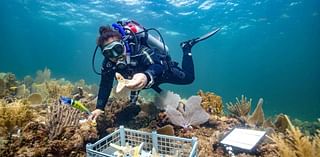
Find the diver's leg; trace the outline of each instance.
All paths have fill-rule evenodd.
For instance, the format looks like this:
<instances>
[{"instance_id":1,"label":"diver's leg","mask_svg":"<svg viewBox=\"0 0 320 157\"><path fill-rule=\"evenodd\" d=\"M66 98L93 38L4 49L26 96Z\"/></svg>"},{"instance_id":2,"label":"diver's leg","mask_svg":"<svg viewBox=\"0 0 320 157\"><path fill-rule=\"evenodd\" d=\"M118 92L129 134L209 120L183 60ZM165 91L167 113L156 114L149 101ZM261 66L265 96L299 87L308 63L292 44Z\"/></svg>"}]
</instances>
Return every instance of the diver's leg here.
<instances>
[{"instance_id":1,"label":"diver's leg","mask_svg":"<svg viewBox=\"0 0 320 157\"><path fill-rule=\"evenodd\" d=\"M195 78L194 65L191 50L193 45L189 42L183 42L180 44L183 52L182 65L182 70L184 71L185 75L184 82L187 84L189 84L193 82Z\"/></svg>"},{"instance_id":2,"label":"diver's leg","mask_svg":"<svg viewBox=\"0 0 320 157\"><path fill-rule=\"evenodd\" d=\"M181 47L183 52L182 65L182 67L181 68L177 66L177 64L168 65L170 66L170 70L165 76L162 80L158 82L158 84L167 83L178 84L182 85L191 84L194 80L195 76L194 71L194 67L193 60L191 52L192 45L191 45L188 43L183 42L182 44L181 42Z\"/></svg>"}]
</instances>

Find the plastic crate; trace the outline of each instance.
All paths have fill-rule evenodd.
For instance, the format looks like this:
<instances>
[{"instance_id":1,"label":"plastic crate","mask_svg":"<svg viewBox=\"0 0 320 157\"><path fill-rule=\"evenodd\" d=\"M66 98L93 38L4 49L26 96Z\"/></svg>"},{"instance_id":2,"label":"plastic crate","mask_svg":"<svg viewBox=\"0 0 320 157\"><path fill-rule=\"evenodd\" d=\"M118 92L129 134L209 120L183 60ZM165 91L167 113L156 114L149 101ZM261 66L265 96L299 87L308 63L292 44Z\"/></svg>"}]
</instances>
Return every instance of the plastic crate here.
<instances>
[{"instance_id":1,"label":"plastic crate","mask_svg":"<svg viewBox=\"0 0 320 157\"><path fill-rule=\"evenodd\" d=\"M164 157L168 155L174 155L178 150L179 154L179 157L197 157L197 149L198 143L197 138L193 137L192 139L178 137L158 134L154 131L150 133L125 128L121 125L120 128L112 133L101 139L95 143L90 145L90 143L86 145L86 153L88 157L114 157L114 152L116 151L113 147L109 146L111 142L112 143L123 146L127 143L131 146L136 146L144 142L143 149L145 151L151 151L153 147L157 150L161 157Z\"/></svg>"}]
</instances>

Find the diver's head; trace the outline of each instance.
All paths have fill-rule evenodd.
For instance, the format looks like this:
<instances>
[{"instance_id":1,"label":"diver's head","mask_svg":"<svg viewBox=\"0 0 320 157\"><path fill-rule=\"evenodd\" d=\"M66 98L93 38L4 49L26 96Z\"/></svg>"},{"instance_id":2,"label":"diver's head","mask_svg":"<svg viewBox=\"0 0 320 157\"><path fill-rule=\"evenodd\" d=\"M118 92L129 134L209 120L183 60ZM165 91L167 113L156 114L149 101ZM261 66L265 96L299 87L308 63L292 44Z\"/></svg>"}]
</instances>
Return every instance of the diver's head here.
<instances>
[{"instance_id":1,"label":"diver's head","mask_svg":"<svg viewBox=\"0 0 320 157\"><path fill-rule=\"evenodd\" d=\"M100 36L98 37L97 42L97 43L100 48L103 55L107 58L113 62L117 62L120 60L124 60L126 51L124 42L121 39L121 34L116 30L109 26L101 26L99 29Z\"/></svg>"}]
</instances>

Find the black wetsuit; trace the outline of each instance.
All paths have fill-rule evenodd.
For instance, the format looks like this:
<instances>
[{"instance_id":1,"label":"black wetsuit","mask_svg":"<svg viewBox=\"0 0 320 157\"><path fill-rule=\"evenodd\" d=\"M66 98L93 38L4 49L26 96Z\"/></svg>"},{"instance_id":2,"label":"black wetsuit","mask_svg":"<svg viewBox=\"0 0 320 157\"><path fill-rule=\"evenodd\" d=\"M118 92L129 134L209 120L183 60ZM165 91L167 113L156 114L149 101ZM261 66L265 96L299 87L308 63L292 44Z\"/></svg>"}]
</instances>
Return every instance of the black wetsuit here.
<instances>
[{"instance_id":1,"label":"black wetsuit","mask_svg":"<svg viewBox=\"0 0 320 157\"><path fill-rule=\"evenodd\" d=\"M193 61L191 53L191 46L184 46L182 49L183 51L182 68L178 67L178 63L171 61L167 59L165 60L161 58L153 51L147 47L142 47L139 52L135 55L131 55L131 64L126 66L126 68L122 69L117 68L116 63L110 61L109 59L105 58L103 62L101 78L97 104L96 107L98 109L104 110L106 104L110 95L113 85L113 81L115 77L115 72L122 74L126 79L131 79L134 74L138 73L142 73L146 74L148 81L146 88L152 88L158 92L158 93L162 91L158 86L163 83L182 84L191 84L194 80L194 68ZM138 93L139 92L131 92L131 102L135 103Z\"/></svg>"}]
</instances>

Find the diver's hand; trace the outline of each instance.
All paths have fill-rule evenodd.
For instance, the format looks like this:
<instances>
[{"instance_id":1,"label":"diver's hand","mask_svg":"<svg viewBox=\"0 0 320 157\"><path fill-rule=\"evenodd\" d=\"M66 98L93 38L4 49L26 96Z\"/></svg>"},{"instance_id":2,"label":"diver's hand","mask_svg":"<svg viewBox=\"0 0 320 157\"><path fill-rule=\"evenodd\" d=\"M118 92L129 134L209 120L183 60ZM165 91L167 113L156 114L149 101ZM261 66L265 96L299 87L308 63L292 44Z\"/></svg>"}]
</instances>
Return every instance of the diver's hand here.
<instances>
[{"instance_id":1,"label":"diver's hand","mask_svg":"<svg viewBox=\"0 0 320 157\"><path fill-rule=\"evenodd\" d=\"M147 83L147 76L143 73L136 73L138 74L134 74L132 80L129 80L127 85L125 86L128 88L132 90L137 90L141 89L145 87Z\"/></svg>"},{"instance_id":2,"label":"diver's hand","mask_svg":"<svg viewBox=\"0 0 320 157\"><path fill-rule=\"evenodd\" d=\"M105 112L100 109L95 109L95 110L91 112L92 114L87 118L90 120L95 121L98 116L102 113L103 113Z\"/></svg>"}]
</instances>

